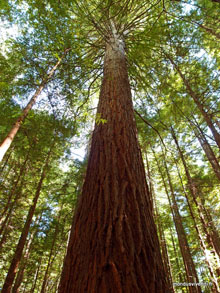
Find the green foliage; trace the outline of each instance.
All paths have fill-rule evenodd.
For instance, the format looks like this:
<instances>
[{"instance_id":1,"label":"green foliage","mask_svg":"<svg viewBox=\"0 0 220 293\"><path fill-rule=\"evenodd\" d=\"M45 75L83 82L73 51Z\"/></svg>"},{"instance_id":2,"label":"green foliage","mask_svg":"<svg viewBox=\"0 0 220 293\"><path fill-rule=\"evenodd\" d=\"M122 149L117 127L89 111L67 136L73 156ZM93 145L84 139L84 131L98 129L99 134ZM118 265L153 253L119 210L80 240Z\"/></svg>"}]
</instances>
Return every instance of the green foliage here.
<instances>
[{"instance_id":1,"label":"green foliage","mask_svg":"<svg viewBox=\"0 0 220 293\"><path fill-rule=\"evenodd\" d=\"M0 239L0 252L3 257L0 263L0 269L5 277L41 175L47 153L53 147L52 156L28 236L22 262L25 266L21 288L29 292L40 292L47 267L48 271L46 292L56 292L60 275L73 213L83 184L87 160L81 161L73 159L73 149L77 137L81 144L87 144L93 119L98 126L109 123L101 113L94 114L94 100L99 92L103 67L105 46L111 35L113 22L120 37L125 41L129 76L133 94L134 108L141 115L136 115L139 139L143 155L148 157L147 178L155 194L154 206L158 208L158 215L154 217L157 225L162 227L165 237L174 282L185 282L186 274L172 214L172 207L169 203L162 176L169 187L164 162L167 164L175 196L190 249L201 282L209 282L211 279L189 206L193 211L196 221L207 246L208 254L214 254L207 240L207 235L202 229L200 214L190 193L189 184L181 157L170 132L171 125L174 128L190 174L200 196L199 202L211 216L217 232L220 233L219 212L219 180L198 139L198 133L203 134L219 163L219 150L209 128L177 68L181 70L191 89L197 96L204 110L210 117L219 133L220 110L219 95L220 90L219 75L220 58L219 51L220 29L219 25L220 5L209 0L198 0L186 2L172 1L83 1L56 1L18 0L16 1L1 1L0 8L1 24L8 32L7 40L1 43L0 66L0 140L4 138L27 102L56 63L62 56L66 49L70 49L52 78L45 87L37 103L24 122L1 166L0 183L0 217L10 199L6 214L0 220L0 229L8 214L8 219ZM210 260L215 272L217 268L217 256L210 256ZM17 34L9 33L14 28L19 29ZM208 232L212 232L214 226L208 226ZM206 222L210 224L210 218L205 218Z\"/></svg>"},{"instance_id":2,"label":"green foliage","mask_svg":"<svg viewBox=\"0 0 220 293\"><path fill-rule=\"evenodd\" d=\"M97 125L102 124L108 123L107 122L107 120L102 118L101 113L97 113L96 116L96 117L95 121Z\"/></svg>"}]
</instances>

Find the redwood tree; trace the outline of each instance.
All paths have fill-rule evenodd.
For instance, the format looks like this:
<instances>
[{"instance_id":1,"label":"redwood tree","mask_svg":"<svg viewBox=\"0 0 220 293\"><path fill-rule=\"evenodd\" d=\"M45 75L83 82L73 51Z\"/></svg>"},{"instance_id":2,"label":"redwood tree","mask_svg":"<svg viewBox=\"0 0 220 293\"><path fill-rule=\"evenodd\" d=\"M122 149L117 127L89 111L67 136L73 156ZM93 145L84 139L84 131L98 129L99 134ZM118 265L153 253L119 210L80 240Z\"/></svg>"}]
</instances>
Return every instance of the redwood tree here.
<instances>
[{"instance_id":1,"label":"redwood tree","mask_svg":"<svg viewBox=\"0 0 220 293\"><path fill-rule=\"evenodd\" d=\"M54 74L57 68L61 63L61 62L68 52L69 52L70 48L66 49L65 49L63 54L58 60L51 70L49 71L48 75L44 78L32 97L26 106L23 110L21 115L19 116L14 124L0 145L0 162L1 162L5 154L9 148L22 124L30 111L43 90L51 78Z\"/></svg>"},{"instance_id":2,"label":"redwood tree","mask_svg":"<svg viewBox=\"0 0 220 293\"><path fill-rule=\"evenodd\" d=\"M18 268L19 264L21 260L22 254L31 224L36 207L39 198L43 183L44 179L45 179L48 166L52 150L53 145L54 147L54 141L53 144L50 149L47 155L45 162L37 188L34 196L32 205L30 206L26 220L20 237L14 254L7 275L2 289L2 293L4 292L7 293L11 292L12 287Z\"/></svg>"},{"instance_id":3,"label":"redwood tree","mask_svg":"<svg viewBox=\"0 0 220 293\"><path fill-rule=\"evenodd\" d=\"M169 292L162 263L156 229L153 219L149 191L146 183L144 167L138 142L127 69L126 58L123 39L117 31L115 23L107 23L110 29L106 38L106 44L104 66L104 73L97 112L98 117L93 134L86 176L81 196L76 210L59 288L59 292L165 292ZM100 124L100 116L103 120Z\"/></svg>"}]
</instances>

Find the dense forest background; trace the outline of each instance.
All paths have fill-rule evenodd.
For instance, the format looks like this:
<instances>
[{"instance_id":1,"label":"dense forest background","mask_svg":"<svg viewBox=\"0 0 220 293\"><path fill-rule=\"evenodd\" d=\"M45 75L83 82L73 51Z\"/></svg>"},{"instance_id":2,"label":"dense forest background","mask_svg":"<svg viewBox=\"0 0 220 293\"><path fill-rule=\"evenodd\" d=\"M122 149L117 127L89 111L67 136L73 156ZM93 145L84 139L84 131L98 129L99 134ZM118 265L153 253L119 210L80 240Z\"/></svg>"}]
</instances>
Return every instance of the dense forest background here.
<instances>
[{"instance_id":1,"label":"dense forest background","mask_svg":"<svg viewBox=\"0 0 220 293\"><path fill-rule=\"evenodd\" d=\"M21 0L11 1L1 0L0 5L1 52L0 57L0 139L3 143L13 126L17 127L16 134L0 165L0 289L12 265L16 263L12 269L14 275L12 292L57 292L74 211L84 181L94 123L104 125L109 122L100 113L96 114L100 85L102 80L105 33L110 10L123 28L129 76L140 145L146 173L161 250L164 267L174 292L220 292L220 217L220 152L220 82L219 78L220 60L220 3L216 0L198 0L180 1L176 0L124 1L50 1ZM191 281L202 283L201 290L177 284Z\"/></svg>"}]
</instances>

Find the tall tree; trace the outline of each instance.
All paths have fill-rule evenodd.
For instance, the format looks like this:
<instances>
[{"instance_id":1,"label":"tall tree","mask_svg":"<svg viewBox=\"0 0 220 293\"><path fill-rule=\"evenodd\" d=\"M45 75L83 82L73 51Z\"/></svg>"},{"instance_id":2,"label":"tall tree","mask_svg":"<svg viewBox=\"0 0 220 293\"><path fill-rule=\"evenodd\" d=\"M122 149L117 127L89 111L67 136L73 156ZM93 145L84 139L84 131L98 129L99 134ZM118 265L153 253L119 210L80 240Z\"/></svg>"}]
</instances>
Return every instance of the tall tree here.
<instances>
[{"instance_id":1,"label":"tall tree","mask_svg":"<svg viewBox=\"0 0 220 293\"><path fill-rule=\"evenodd\" d=\"M167 57L180 76L185 86L187 91L197 106L207 124L211 131L215 140L215 141L219 148L220 150L220 134L217 129L215 125L211 116L207 110L206 110L201 101L201 94L197 94L192 88L189 81L183 73L178 65L174 62L173 58L166 54Z\"/></svg>"},{"instance_id":2,"label":"tall tree","mask_svg":"<svg viewBox=\"0 0 220 293\"><path fill-rule=\"evenodd\" d=\"M33 222L40 215L39 224L30 226L29 235L38 229L30 244L26 241L13 290L57 293L61 269L62 258L66 249L66 241L75 205L75 198L82 181L86 181L78 203L59 290L63 292L87 291L148 292L169 292L171 285L165 285L168 275L170 261L173 280L181 282L198 282L195 269L200 268L199 281L209 281L210 276L215 277L217 265L211 241L218 248L218 235L219 191L215 174L219 177L219 162L217 145L211 143L219 140L219 85L218 77L219 47L216 41L219 36L218 21L219 5L210 0L181 1L99 0L38 1L28 0L10 1L2 0L0 4L0 15L5 22L19 28L17 41L7 41L2 47L0 58L0 70L3 76L0 83L1 114L0 141L4 139L16 119L20 117L23 100L30 98L59 58L63 48L72 48L44 88L44 92L21 126L11 149L2 162L0 178L0 196L2 220L1 256L0 269L6 277L28 212L30 202L39 182L45 154L53 138L47 119L31 119L38 113L44 113L45 118L51 114L57 118L50 126L54 129L56 124L74 127L79 125L85 129L95 105L88 110L88 101L93 101L93 94L98 92L104 64L104 76L93 137L89 146L90 155L87 175L78 180L73 173L81 167L75 160L73 170L69 163L73 158L74 139L62 133L58 135L61 139L52 153L59 153L48 169L47 181L44 185L33 218ZM171 192L171 200L179 232L175 235L169 206L160 183L154 185L158 206L157 218L161 220L163 229L159 230L162 257L167 271L164 276L153 219L152 183L147 189L142 161L136 138L130 87L133 95L135 108L148 126L142 126L137 118L139 136L147 146L151 140L155 150L159 150L158 140L162 140L166 154L167 168L164 183ZM173 125L190 174L197 191L196 202L189 197L189 208L183 192L188 180L182 163L179 172L182 177L182 189L173 163L169 159L169 153L178 153L165 125ZM150 180L149 166L153 166L152 178L161 181L153 156L150 152L147 164L148 176ZM193 134L190 122L187 117L193 122L198 121L196 137L202 142L201 148ZM176 291L186 292L189 288L175 288ZM163 55L168 52L174 64ZM45 124L47 129L44 135L40 135ZM57 226L58 211L63 207ZM207 161L202 151L202 146L211 165ZM201 246L208 261L206 266ZM74 172L65 172L70 167ZM156 285L157 278L162 281ZM185 258L183 263L181 251Z\"/></svg>"},{"instance_id":3,"label":"tall tree","mask_svg":"<svg viewBox=\"0 0 220 293\"><path fill-rule=\"evenodd\" d=\"M59 292L75 292L79 291L102 292L112 291L123 292L169 292L162 263L157 235L151 208L150 196L146 182L144 168L140 150L137 141L130 87L128 78L123 30L118 30L121 24L108 20L107 27L104 69L104 74L97 112L105 122L97 123L93 134L85 182L75 215L59 288Z\"/></svg>"},{"instance_id":4,"label":"tall tree","mask_svg":"<svg viewBox=\"0 0 220 293\"><path fill-rule=\"evenodd\" d=\"M50 158L52 150L52 146L54 146L54 142L47 155L45 162L37 188L33 199L33 203L30 208L27 216L26 221L24 226L18 243L7 275L2 290L2 292L10 292L15 278L16 274L22 255L23 250L26 242L30 227L32 220L36 207L40 194L43 182L45 178Z\"/></svg>"},{"instance_id":5,"label":"tall tree","mask_svg":"<svg viewBox=\"0 0 220 293\"><path fill-rule=\"evenodd\" d=\"M31 109L36 102L37 99L55 72L57 68L61 63L62 59L63 59L70 49L70 48L64 50L64 54L60 57L59 57L57 62L52 68L49 72L46 77L44 77L41 83L28 103L24 109L23 108L22 114L16 121L15 123L5 138L2 142L0 146L0 162L1 162L5 154L9 148L14 139L14 138L18 131L22 123L25 119Z\"/></svg>"},{"instance_id":6,"label":"tall tree","mask_svg":"<svg viewBox=\"0 0 220 293\"><path fill-rule=\"evenodd\" d=\"M175 196L173 186L171 179L166 161L164 154L163 155L163 160L166 173L168 179L168 183L170 188L171 199L167 188L163 172L162 171L157 158L155 157L155 159L157 162L158 167L164 186L170 205L172 212L175 225L178 237L180 248L184 263L185 266L187 279L188 283L198 283L198 277L194 262L191 254L185 231L183 225L177 202ZM196 292L201 292L201 290L200 286L190 287L189 285L189 292L191 293ZM154 154L155 155L155 151Z\"/></svg>"},{"instance_id":7,"label":"tall tree","mask_svg":"<svg viewBox=\"0 0 220 293\"><path fill-rule=\"evenodd\" d=\"M182 151L179 145L174 129L171 126L171 133L176 145L183 164L187 179L188 183L188 187L190 191L192 198L194 201L198 210L202 224L203 224L203 228L206 234L206 235L210 242L214 250L219 257L220 255L220 246L219 237L217 232L214 228L214 225L211 232L208 230L208 226L207 221L205 218L205 212L206 210L200 199L201 197L196 185L192 178L190 173L185 159Z\"/></svg>"}]
</instances>

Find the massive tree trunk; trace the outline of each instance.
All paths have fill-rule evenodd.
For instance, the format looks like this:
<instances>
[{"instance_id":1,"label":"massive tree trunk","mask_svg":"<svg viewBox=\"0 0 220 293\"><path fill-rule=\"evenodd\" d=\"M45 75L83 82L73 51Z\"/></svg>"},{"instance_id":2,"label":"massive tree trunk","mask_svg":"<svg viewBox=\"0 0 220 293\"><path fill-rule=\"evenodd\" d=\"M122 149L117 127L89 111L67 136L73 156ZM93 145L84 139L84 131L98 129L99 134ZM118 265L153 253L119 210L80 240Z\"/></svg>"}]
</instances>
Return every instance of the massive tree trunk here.
<instances>
[{"instance_id":1,"label":"massive tree trunk","mask_svg":"<svg viewBox=\"0 0 220 293\"><path fill-rule=\"evenodd\" d=\"M106 51L104 65L104 76L102 84L99 103L97 112L101 118L106 119L106 123L96 123L93 135L86 176L81 196L79 200L75 215L59 288L59 293L84 292L152 292L169 292L162 263L156 229L152 213L149 195L141 153L138 144L130 88L127 71L126 60L122 40L118 39L117 35L113 34L106 46Z\"/></svg>"}]
</instances>

